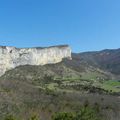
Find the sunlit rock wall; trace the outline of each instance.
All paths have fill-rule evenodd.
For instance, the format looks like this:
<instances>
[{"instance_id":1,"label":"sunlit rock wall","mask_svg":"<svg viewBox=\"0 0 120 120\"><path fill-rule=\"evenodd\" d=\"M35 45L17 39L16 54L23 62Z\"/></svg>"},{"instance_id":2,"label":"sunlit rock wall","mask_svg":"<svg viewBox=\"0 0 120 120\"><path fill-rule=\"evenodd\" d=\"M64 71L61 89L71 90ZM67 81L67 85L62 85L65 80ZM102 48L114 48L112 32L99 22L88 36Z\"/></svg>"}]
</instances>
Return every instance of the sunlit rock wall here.
<instances>
[{"instance_id":1,"label":"sunlit rock wall","mask_svg":"<svg viewBox=\"0 0 120 120\"><path fill-rule=\"evenodd\" d=\"M44 48L20 48L22 49L13 47L0 46L0 76L4 74L6 71L14 68L21 65L37 65L54 64L62 61L63 58L67 58L71 59L71 51L70 47L66 45L61 45L63 46L56 46Z\"/></svg>"}]
</instances>

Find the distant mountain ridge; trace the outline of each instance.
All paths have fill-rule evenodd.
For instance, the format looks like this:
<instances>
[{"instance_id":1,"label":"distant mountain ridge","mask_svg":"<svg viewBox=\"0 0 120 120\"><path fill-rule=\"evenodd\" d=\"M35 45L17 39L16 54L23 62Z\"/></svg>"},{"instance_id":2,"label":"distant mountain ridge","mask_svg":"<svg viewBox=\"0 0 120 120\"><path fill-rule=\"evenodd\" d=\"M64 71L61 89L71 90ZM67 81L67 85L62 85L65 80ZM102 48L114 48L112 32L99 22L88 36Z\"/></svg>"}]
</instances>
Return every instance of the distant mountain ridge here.
<instances>
[{"instance_id":1,"label":"distant mountain ridge","mask_svg":"<svg viewBox=\"0 0 120 120\"><path fill-rule=\"evenodd\" d=\"M97 67L101 68L99 69L107 70L107 71L112 73L116 75L120 75L120 49L105 49L105 50L94 52L86 52L72 55L75 56L73 55L79 56L77 57L85 61L90 65Z\"/></svg>"}]
</instances>

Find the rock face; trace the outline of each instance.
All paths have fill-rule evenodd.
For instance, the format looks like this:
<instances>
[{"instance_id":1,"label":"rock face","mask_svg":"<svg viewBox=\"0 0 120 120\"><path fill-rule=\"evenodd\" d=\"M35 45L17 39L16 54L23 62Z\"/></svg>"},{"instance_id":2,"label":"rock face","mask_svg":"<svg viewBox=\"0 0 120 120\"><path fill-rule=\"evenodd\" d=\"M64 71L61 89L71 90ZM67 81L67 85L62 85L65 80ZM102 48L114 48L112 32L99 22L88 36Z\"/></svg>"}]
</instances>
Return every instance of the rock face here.
<instances>
[{"instance_id":1,"label":"rock face","mask_svg":"<svg viewBox=\"0 0 120 120\"><path fill-rule=\"evenodd\" d=\"M20 48L22 49L13 47L0 46L0 76L4 74L6 71L14 68L21 65L37 65L54 64L62 61L62 59L66 58L71 59L71 51L70 47L66 45L61 45L63 46L56 46L44 48Z\"/></svg>"}]
</instances>

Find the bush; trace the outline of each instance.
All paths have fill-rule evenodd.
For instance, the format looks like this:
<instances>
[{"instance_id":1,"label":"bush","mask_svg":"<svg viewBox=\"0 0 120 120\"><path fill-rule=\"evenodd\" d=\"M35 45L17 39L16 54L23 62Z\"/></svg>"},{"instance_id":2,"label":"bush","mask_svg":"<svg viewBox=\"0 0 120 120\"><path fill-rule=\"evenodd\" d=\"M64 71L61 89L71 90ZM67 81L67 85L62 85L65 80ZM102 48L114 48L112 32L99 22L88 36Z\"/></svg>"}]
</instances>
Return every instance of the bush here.
<instances>
[{"instance_id":1,"label":"bush","mask_svg":"<svg viewBox=\"0 0 120 120\"><path fill-rule=\"evenodd\" d=\"M49 75L45 75L43 79L43 81L46 85L47 84L53 81L54 79L54 77Z\"/></svg>"},{"instance_id":2,"label":"bush","mask_svg":"<svg viewBox=\"0 0 120 120\"><path fill-rule=\"evenodd\" d=\"M13 115L9 115L7 116L6 116L4 120L17 120Z\"/></svg>"},{"instance_id":3,"label":"bush","mask_svg":"<svg viewBox=\"0 0 120 120\"><path fill-rule=\"evenodd\" d=\"M76 115L76 116L75 120L101 120L98 114L93 108L87 107L83 107Z\"/></svg>"},{"instance_id":4,"label":"bush","mask_svg":"<svg viewBox=\"0 0 120 120\"><path fill-rule=\"evenodd\" d=\"M56 113L52 118L52 120L75 120L74 115L72 113L68 113L62 112L64 113Z\"/></svg>"},{"instance_id":5,"label":"bush","mask_svg":"<svg viewBox=\"0 0 120 120\"><path fill-rule=\"evenodd\" d=\"M89 107L85 106L87 107L82 107L79 112L69 113L56 113L52 118L52 120L101 120L100 116L99 115L94 108Z\"/></svg>"},{"instance_id":6,"label":"bush","mask_svg":"<svg viewBox=\"0 0 120 120\"><path fill-rule=\"evenodd\" d=\"M40 120L37 115L32 115L34 116L32 116L27 120Z\"/></svg>"}]
</instances>

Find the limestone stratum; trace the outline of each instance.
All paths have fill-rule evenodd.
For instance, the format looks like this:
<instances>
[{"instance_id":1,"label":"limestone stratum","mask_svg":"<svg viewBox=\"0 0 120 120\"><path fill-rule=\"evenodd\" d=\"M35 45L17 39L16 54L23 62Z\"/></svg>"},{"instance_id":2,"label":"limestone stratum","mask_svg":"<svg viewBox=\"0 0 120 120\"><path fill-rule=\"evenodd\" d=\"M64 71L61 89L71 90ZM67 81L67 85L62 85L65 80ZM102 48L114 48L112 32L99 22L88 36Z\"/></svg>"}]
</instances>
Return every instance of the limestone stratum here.
<instances>
[{"instance_id":1,"label":"limestone stratum","mask_svg":"<svg viewBox=\"0 0 120 120\"><path fill-rule=\"evenodd\" d=\"M72 59L71 58L71 48L67 45L62 45L58 46L54 46L42 48L41 47L31 48L18 48L14 47L0 46L0 76L4 74L6 71L14 68L18 66L25 65L38 65L53 64L61 62L64 58Z\"/></svg>"}]
</instances>

